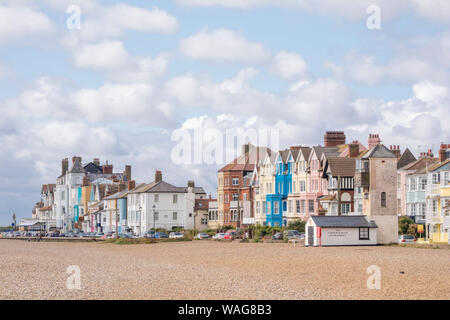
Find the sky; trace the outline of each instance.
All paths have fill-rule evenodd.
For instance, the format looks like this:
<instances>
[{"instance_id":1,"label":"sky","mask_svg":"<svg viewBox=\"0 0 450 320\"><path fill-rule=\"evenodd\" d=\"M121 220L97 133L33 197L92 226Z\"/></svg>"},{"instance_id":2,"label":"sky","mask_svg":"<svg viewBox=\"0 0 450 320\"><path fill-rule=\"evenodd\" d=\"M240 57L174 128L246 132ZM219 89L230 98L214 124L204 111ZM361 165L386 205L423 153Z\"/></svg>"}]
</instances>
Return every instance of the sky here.
<instances>
[{"instance_id":1,"label":"sky","mask_svg":"<svg viewBox=\"0 0 450 320\"><path fill-rule=\"evenodd\" d=\"M441 142L449 142L450 69L450 1L434 0L189 0L139 1L59 0L0 0L0 225L10 225L13 212L20 218L31 217L31 209L40 199L41 184L55 183L61 171L61 159L80 155L85 163L99 157L103 164L107 159L119 173L127 163L133 166L133 178L139 182L152 182L155 169L162 170L164 181L180 186L193 179L209 193L216 194L217 171L224 163L201 161L175 161L173 154L180 142L176 137L190 137L195 145L195 130L207 145L214 133L276 130L280 149L295 145L321 145L325 130L344 130L349 142L356 139L366 144L369 133L378 133L385 145L400 145L403 151L407 146L414 154L431 149L436 153Z\"/></svg>"}]
</instances>

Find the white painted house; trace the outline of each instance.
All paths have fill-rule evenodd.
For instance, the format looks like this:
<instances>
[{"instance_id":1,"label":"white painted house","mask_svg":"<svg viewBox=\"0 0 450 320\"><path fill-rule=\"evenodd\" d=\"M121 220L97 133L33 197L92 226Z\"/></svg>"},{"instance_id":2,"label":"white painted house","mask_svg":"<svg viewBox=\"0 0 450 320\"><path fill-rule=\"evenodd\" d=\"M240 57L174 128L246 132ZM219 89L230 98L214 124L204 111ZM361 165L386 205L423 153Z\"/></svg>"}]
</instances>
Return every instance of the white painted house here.
<instances>
[{"instance_id":1,"label":"white painted house","mask_svg":"<svg viewBox=\"0 0 450 320\"><path fill-rule=\"evenodd\" d=\"M62 174L57 179L56 190L54 198L56 213L56 225L58 229L62 229L65 233L74 229L74 207L77 200L77 195L78 189L82 184L85 173L81 163L81 157L72 157L72 168L69 170L68 158L62 161Z\"/></svg>"},{"instance_id":2,"label":"white painted house","mask_svg":"<svg viewBox=\"0 0 450 320\"><path fill-rule=\"evenodd\" d=\"M365 216L359 215L361 216L311 216L308 220L305 229L305 246L343 246L366 245L377 245L377 226L375 222L368 220Z\"/></svg>"},{"instance_id":3,"label":"white painted house","mask_svg":"<svg viewBox=\"0 0 450 320\"><path fill-rule=\"evenodd\" d=\"M175 227L181 227L185 229L194 229L194 213L195 199L202 199L206 198L206 194L204 190L195 186L193 181L188 182L188 187L177 187L163 181L161 171L156 171L154 182L139 187L130 192L127 197L127 221L128 225L136 234L141 235L147 231L154 228L160 228L170 230Z\"/></svg>"}]
</instances>

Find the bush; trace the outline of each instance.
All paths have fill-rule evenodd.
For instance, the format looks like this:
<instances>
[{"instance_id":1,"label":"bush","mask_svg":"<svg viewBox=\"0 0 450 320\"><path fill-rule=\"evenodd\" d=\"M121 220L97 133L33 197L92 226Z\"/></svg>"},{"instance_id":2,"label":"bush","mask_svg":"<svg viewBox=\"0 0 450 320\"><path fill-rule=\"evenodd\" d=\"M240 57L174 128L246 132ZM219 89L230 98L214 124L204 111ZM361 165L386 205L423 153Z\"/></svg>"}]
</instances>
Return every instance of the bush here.
<instances>
[{"instance_id":1,"label":"bush","mask_svg":"<svg viewBox=\"0 0 450 320\"><path fill-rule=\"evenodd\" d=\"M399 234L409 234L414 235L416 234L414 226L414 222L411 218L404 216L403 216L399 218L398 225L399 231L398 229Z\"/></svg>"},{"instance_id":2,"label":"bush","mask_svg":"<svg viewBox=\"0 0 450 320\"><path fill-rule=\"evenodd\" d=\"M306 222L304 221L296 221L294 222L290 222L287 227L286 229L289 230L296 230L300 232L304 233L305 231Z\"/></svg>"}]
</instances>

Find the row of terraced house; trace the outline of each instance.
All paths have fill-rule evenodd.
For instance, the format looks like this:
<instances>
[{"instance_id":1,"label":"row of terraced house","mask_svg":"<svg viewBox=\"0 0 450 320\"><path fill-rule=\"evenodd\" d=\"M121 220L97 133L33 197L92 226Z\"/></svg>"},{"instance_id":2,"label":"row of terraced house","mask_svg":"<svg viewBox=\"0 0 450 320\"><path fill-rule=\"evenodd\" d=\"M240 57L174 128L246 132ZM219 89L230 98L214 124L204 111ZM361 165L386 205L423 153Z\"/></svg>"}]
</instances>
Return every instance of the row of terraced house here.
<instances>
[{"instance_id":1,"label":"row of terraced house","mask_svg":"<svg viewBox=\"0 0 450 320\"><path fill-rule=\"evenodd\" d=\"M32 219L23 219L20 225L30 230L44 230L51 231L56 230L66 233L78 231L89 232L114 232L119 233L132 232L138 235L143 235L148 229L159 228L170 230L174 228L193 229L207 226L207 204L209 200L203 188L195 186L195 181L188 181L185 186L178 187L163 181L163 176L160 170L156 170L154 181L149 183L136 183L131 176L131 166L127 164L123 172L113 172L113 165L108 163L101 164L99 158L83 164L81 157L73 157L70 167L68 158L62 160L61 173L56 180L56 184L47 184L42 186L40 202L36 203L32 211ZM206 208L206 212L199 209L202 205Z\"/></svg>"},{"instance_id":2,"label":"row of terraced house","mask_svg":"<svg viewBox=\"0 0 450 320\"><path fill-rule=\"evenodd\" d=\"M346 144L345 132L326 132L323 145L313 146L293 146L284 150L274 151L264 147L257 147L250 144L243 146L241 155L218 171L217 201L209 202L209 228L217 228L228 225L238 228L244 228L254 224L276 226L286 226L291 222L298 220L307 221L310 216L322 215L329 216L353 216L362 215L375 222L378 227L378 243L396 242L399 216L410 216L418 226L422 224L425 238L435 242L447 242L450 228L450 218L449 145L441 144L439 151L439 157L435 158L430 150L419 154L417 159L408 148L402 152L399 145L386 147L382 144L379 134L370 134L366 145L356 140Z\"/></svg>"},{"instance_id":3,"label":"row of terraced house","mask_svg":"<svg viewBox=\"0 0 450 320\"><path fill-rule=\"evenodd\" d=\"M396 241L398 226L398 216L410 216L418 226L422 224L425 238L435 242L447 242L450 228L450 192L449 171L450 145L440 144L439 157L434 157L431 150L418 154L417 159L409 149L401 151L400 146L384 146L378 134L370 134L366 143L355 140L347 144L345 132L331 131L324 134L323 145L311 146L293 146L284 150L274 151L268 148L249 144L243 145L241 155L218 171L217 199L213 199L200 187L196 187L193 180L180 188L163 181L161 171L156 171L154 181L150 183L136 183L131 176L131 166L127 165L122 172L113 172L113 165L108 163L101 164L99 159L83 163L81 157L73 157L69 167L69 159L62 159L61 173L54 184L42 185L41 199L33 209L33 217L22 222L23 226L40 228L43 224L47 230L98 232L123 232L132 231L139 235L152 228L178 228L203 230L218 229L228 226L242 229L254 225L287 226L291 222L300 220L307 221L312 216L364 216L378 226L378 242L385 243Z\"/></svg>"}]
</instances>

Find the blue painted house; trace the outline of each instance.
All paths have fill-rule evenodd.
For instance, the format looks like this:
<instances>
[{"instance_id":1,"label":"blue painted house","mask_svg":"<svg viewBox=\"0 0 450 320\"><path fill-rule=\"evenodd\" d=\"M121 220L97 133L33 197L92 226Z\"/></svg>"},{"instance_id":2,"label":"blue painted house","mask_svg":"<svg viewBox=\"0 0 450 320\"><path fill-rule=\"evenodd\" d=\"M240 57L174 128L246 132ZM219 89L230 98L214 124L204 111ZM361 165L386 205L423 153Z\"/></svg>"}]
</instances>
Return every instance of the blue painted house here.
<instances>
[{"instance_id":1,"label":"blue painted house","mask_svg":"<svg viewBox=\"0 0 450 320\"><path fill-rule=\"evenodd\" d=\"M288 195L292 190L292 173L294 161L291 151L289 149L278 152L275 164L276 168L275 181L275 189L273 194L266 194L266 224L270 226L280 226L288 224L284 218L283 220L283 214L286 210L286 200Z\"/></svg>"}]
</instances>

